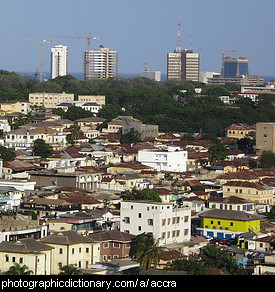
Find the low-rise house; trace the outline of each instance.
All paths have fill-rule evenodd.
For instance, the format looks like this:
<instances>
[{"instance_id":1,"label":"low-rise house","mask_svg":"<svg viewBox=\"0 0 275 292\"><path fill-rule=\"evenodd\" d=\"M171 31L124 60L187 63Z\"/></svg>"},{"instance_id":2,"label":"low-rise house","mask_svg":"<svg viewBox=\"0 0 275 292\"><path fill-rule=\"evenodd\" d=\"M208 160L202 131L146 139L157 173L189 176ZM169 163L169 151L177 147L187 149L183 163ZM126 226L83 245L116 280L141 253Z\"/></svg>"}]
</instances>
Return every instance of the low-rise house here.
<instances>
[{"instance_id":1,"label":"low-rise house","mask_svg":"<svg viewBox=\"0 0 275 292\"><path fill-rule=\"evenodd\" d=\"M246 199L251 200L257 203L270 205L271 207L273 204L273 200L274 188L270 187L266 185L261 182L237 181L229 181L223 185L223 195L224 197L233 196L237 196Z\"/></svg>"},{"instance_id":2,"label":"low-rise house","mask_svg":"<svg viewBox=\"0 0 275 292\"><path fill-rule=\"evenodd\" d=\"M139 173L143 171L152 171L153 169L152 167L144 165L138 162L129 162L125 163L121 163L107 168L107 173L114 174L126 172L134 172Z\"/></svg>"},{"instance_id":3,"label":"low-rise house","mask_svg":"<svg viewBox=\"0 0 275 292\"><path fill-rule=\"evenodd\" d=\"M262 217L258 215L254 214L250 214L242 211L224 210L218 209L210 209L199 214L201 221L201 227L197 228L197 231L200 235L214 237L214 238L225 239L229 240L238 236L239 234L247 232L251 232L255 233L260 232L260 221Z\"/></svg>"},{"instance_id":4,"label":"low-rise house","mask_svg":"<svg viewBox=\"0 0 275 292\"><path fill-rule=\"evenodd\" d=\"M238 197L234 196L229 196L231 197L220 198L222 197L213 197L208 199L206 203L207 207L211 209L232 210L239 211L243 211L248 213L255 214L256 212L255 202L253 201Z\"/></svg>"},{"instance_id":5,"label":"low-rise house","mask_svg":"<svg viewBox=\"0 0 275 292\"><path fill-rule=\"evenodd\" d=\"M38 241L32 238L23 238L16 242L1 241L0 246L0 268L1 272L6 272L12 266L16 263L22 265L26 265L30 271L32 271L33 275L51 275L52 253L53 247L47 244Z\"/></svg>"},{"instance_id":6,"label":"low-rise house","mask_svg":"<svg viewBox=\"0 0 275 292\"><path fill-rule=\"evenodd\" d=\"M138 173L134 172L124 172L122 173L118 173L115 177L116 181L124 185L124 189L126 190L130 190L136 187L137 183L140 183L144 181L144 180Z\"/></svg>"},{"instance_id":7,"label":"low-rise house","mask_svg":"<svg viewBox=\"0 0 275 292\"><path fill-rule=\"evenodd\" d=\"M83 104L80 107L85 110L90 112L93 113L94 116L97 116L98 113L101 108L101 105L98 104L94 102L87 102Z\"/></svg>"},{"instance_id":8,"label":"low-rise house","mask_svg":"<svg viewBox=\"0 0 275 292\"><path fill-rule=\"evenodd\" d=\"M94 242L100 243L100 261L104 262L109 261L115 259L127 258L133 256L133 246L136 236L128 233L113 230L111 231L96 233L88 235L89 238L93 239Z\"/></svg>"},{"instance_id":9,"label":"low-rise house","mask_svg":"<svg viewBox=\"0 0 275 292\"><path fill-rule=\"evenodd\" d=\"M240 123L236 124L233 124L226 129L226 135L228 138L239 139L245 138L245 136L246 136L252 132L255 132L256 130L256 125L253 125L251 126L245 123Z\"/></svg>"},{"instance_id":10,"label":"low-rise house","mask_svg":"<svg viewBox=\"0 0 275 292\"><path fill-rule=\"evenodd\" d=\"M275 249L275 235L273 234L259 238L255 239L255 250L259 252L270 253L274 253Z\"/></svg>"},{"instance_id":11,"label":"low-rise house","mask_svg":"<svg viewBox=\"0 0 275 292\"><path fill-rule=\"evenodd\" d=\"M30 181L34 182L38 185L43 186L63 186L80 188L85 189L91 191L96 191L100 190L101 173L96 172L91 169L86 169L83 168L79 169L75 169L72 171L70 170L62 172L58 172L55 168L50 170L46 169L42 171L30 171Z\"/></svg>"},{"instance_id":12,"label":"low-rise house","mask_svg":"<svg viewBox=\"0 0 275 292\"><path fill-rule=\"evenodd\" d=\"M3 167L2 178L7 179L28 179L29 177L28 171L41 169L41 167L32 163L22 160L15 160L13 161L4 161L3 163Z\"/></svg>"},{"instance_id":13,"label":"low-rise house","mask_svg":"<svg viewBox=\"0 0 275 292\"><path fill-rule=\"evenodd\" d=\"M21 201L23 196L24 196L25 192L18 190L15 188L14 187L0 186L0 210L5 212L8 211L17 211L20 206Z\"/></svg>"},{"instance_id":14,"label":"low-rise house","mask_svg":"<svg viewBox=\"0 0 275 292\"><path fill-rule=\"evenodd\" d=\"M218 176L219 177L216 177L217 182L221 183L219 184L224 184L229 182L232 181L241 181L258 182L260 181L259 177L247 171L245 172L228 172Z\"/></svg>"},{"instance_id":15,"label":"low-rise house","mask_svg":"<svg viewBox=\"0 0 275 292\"><path fill-rule=\"evenodd\" d=\"M14 242L23 238L30 237L37 239L47 236L48 232L48 226L39 224L38 220L34 220L30 217L21 215L22 214L17 214L14 216L3 216L0 221L0 242L5 241L12 241Z\"/></svg>"},{"instance_id":16,"label":"low-rise house","mask_svg":"<svg viewBox=\"0 0 275 292\"><path fill-rule=\"evenodd\" d=\"M67 265L73 265L80 269L82 268L86 269L89 265L99 261L100 257L100 247L98 243L96 243L90 238L82 236L73 231L65 231L61 232L56 232L47 236L39 241L54 248L52 252L51 270L50 274L56 275L60 272L60 268Z\"/></svg>"}]
</instances>

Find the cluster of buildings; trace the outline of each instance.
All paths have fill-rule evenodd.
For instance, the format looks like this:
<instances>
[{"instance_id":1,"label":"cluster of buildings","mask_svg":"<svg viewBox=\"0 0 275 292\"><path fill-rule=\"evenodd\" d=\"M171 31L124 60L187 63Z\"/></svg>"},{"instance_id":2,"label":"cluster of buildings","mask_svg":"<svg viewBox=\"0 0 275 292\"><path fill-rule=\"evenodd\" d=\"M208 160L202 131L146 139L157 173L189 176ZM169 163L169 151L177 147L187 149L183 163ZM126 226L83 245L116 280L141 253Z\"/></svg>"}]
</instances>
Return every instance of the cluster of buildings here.
<instances>
[{"instance_id":1,"label":"cluster of buildings","mask_svg":"<svg viewBox=\"0 0 275 292\"><path fill-rule=\"evenodd\" d=\"M239 262L255 269L254 273L261 271L274 272L274 222L264 215L274 206L275 180L274 169L259 169L259 158L263 150L275 152L275 123L259 123L255 125L235 124L226 129L226 136L221 141L228 149L227 158L213 166L209 159L209 149L215 144L211 141L202 139L201 134L196 134L193 141L184 140L184 133L160 133L157 125L147 125L132 116L120 116L102 125L106 121L96 116L76 120L82 133L72 147L66 138L72 131L73 121L62 119L52 113L52 109L74 105L83 106L90 101L102 105L106 102L104 96L79 96L77 101L71 94L35 93L29 95L30 110L34 110L35 106L45 108L44 116L33 118L32 122L27 122L12 129L7 121L1 144L14 150L17 157L12 161L0 161L0 206L2 214L0 222L0 271L5 272L13 263L25 264L37 275L58 274L63 266L73 264L85 273L110 274L110 263L113 272L120 272L124 269L140 266L137 262L132 260L136 235L151 232L163 251L158 269L166 269L175 258L195 258L210 239L225 243L236 241L237 246L229 246ZM231 147L235 142L253 132L256 133L256 154L248 155ZM162 202L125 200L125 193L136 189L153 191L159 195ZM42 139L53 148L52 154L45 159L33 154L32 147L35 139ZM122 144L119 138L133 130L139 132L143 141L135 145ZM1 109L16 120L16 112L1 105ZM14 103L14 110L20 110L19 104ZM9 217L8 212L15 212Z\"/></svg>"}]
</instances>

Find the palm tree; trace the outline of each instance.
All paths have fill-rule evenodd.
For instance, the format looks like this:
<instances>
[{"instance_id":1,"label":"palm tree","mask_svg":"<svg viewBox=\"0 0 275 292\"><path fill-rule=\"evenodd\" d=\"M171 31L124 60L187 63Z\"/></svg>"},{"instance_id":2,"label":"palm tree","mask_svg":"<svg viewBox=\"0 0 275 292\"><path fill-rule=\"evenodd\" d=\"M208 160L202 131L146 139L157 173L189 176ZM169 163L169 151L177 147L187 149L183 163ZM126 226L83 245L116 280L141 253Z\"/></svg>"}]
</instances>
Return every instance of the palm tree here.
<instances>
[{"instance_id":1,"label":"palm tree","mask_svg":"<svg viewBox=\"0 0 275 292\"><path fill-rule=\"evenodd\" d=\"M29 268L25 265L20 266L18 263L13 263L15 264L8 269L10 270L8 270L3 274L8 275L28 275L33 274L33 271L29 270Z\"/></svg>"},{"instance_id":2,"label":"palm tree","mask_svg":"<svg viewBox=\"0 0 275 292\"><path fill-rule=\"evenodd\" d=\"M60 271L59 275L78 275L80 274L80 270L76 268L73 264L69 264L71 265L66 265L60 268L61 272Z\"/></svg>"},{"instance_id":3,"label":"palm tree","mask_svg":"<svg viewBox=\"0 0 275 292\"><path fill-rule=\"evenodd\" d=\"M80 129L80 127L76 121L75 121L73 125L70 126L71 129L70 140L74 142L74 145L77 139L78 141L78 137L79 139L80 135L83 135L83 133Z\"/></svg>"},{"instance_id":4,"label":"palm tree","mask_svg":"<svg viewBox=\"0 0 275 292\"><path fill-rule=\"evenodd\" d=\"M156 242L151 233L145 233L138 235L136 238L136 250L135 255L140 264L145 267L146 271L147 270L151 269L152 265L153 265L155 269L160 260L160 250L157 246L158 242L157 240Z\"/></svg>"},{"instance_id":5,"label":"palm tree","mask_svg":"<svg viewBox=\"0 0 275 292\"><path fill-rule=\"evenodd\" d=\"M203 248L203 253L201 254L201 258L207 267L220 269L223 265L223 259L225 255L225 253L220 249L213 245L208 245Z\"/></svg>"}]
</instances>

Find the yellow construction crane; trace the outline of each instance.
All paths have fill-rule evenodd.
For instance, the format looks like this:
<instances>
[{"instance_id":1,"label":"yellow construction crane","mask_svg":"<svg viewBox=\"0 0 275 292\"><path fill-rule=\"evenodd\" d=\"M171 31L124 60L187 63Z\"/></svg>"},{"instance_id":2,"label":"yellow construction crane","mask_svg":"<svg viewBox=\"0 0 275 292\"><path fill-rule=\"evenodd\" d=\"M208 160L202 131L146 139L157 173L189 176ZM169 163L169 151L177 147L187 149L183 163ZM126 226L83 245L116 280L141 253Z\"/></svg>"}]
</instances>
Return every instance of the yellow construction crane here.
<instances>
[{"instance_id":1,"label":"yellow construction crane","mask_svg":"<svg viewBox=\"0 0 275 292\"><path fill-rule=\"evenodd\" d=\"M39 39L41 40L33 39L9 39L7 40L14 41L28 41L32 42L32 41L36 42L40 42L40 82L42 82L43 78L43 44L46 43L52 43L52 41L51 40Z\"/></svg>"}]
</instances>

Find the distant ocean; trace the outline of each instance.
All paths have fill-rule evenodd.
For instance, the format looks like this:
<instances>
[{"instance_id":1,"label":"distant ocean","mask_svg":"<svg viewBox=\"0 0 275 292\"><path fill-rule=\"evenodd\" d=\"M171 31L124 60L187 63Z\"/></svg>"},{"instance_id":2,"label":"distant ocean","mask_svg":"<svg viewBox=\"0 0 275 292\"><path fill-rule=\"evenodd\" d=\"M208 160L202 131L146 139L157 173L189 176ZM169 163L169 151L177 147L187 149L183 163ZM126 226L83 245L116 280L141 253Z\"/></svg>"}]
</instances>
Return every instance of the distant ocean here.
<instances>
[{"instance_id":1,"label":"distant ocean","mask_svg":"<svg viewBox=\"0 0 275 292\"><path fill-rule=\"evenodd\" d=\"M141 77L141 72L140 74L136 73L119 73L118 75L119 77L130 78ZM83 73L79 72L76 72L72 73L68 73L71 75L75 78L79 80L83 80ZM275 76L261 76L261 78L263 78L265 83L267 84L269 80L275 80ZM21 73L23 72L19 72L17 73L23 76L31 76L31 73L25 73L27 72ZM162 74L161 77L161 81L165 81L167 80L167 76L166 74ZM43 78L47 79L51 78L51 77L50 73L45 73L45 77ZM33 75L34 77L34 74Z\"/></svg>"}]
</instances>

